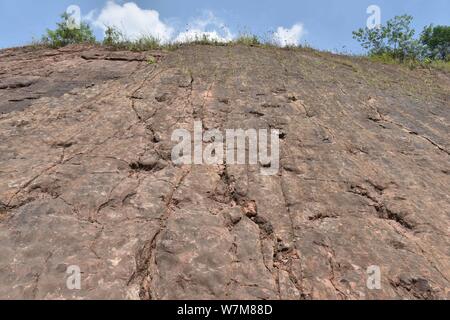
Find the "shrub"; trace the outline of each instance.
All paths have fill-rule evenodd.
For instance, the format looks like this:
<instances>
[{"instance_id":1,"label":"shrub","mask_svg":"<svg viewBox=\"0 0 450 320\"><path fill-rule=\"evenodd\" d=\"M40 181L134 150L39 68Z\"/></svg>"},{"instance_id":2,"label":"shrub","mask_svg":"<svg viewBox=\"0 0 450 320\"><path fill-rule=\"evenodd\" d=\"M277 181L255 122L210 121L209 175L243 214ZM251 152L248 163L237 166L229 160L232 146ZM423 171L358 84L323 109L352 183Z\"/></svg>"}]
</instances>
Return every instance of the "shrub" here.
<instances>
[{"instance_id":1,"label":"shrub","mask_svg":"<svg viewBox=\"0 0 450 320\"><path fill-rule=\"evenodd\" d=\"M116 28L112 26L108 26L105 31L104 40L103 39L103 44L109 46L114 46L124 42L124 37L121 31Z\"/></svg>"},{"instance_id":2,"label":"shrub","mask_svg":"<svg viewBox=\"0 0 450 320\"><path fill-rule=\"evenodd\" d=\"M256 35L244 34L242 35L241 35L236 39L234 41L235 44L240 44L250 46L256 46L261 44L257 36Z\"/></svg>"},{"instance_id":3,"label":"shrub","mask_svg":"<svg viewBox=\"0 0 450 320\"><path fill-rule=\"evenodd\" d=\"M47 34L43 36L42 41L43 43L56 48L65 46L70 44L87 43L95 43L95 37L89 25L84 22L81 22L79 28L70 28L68 23L71 18L66 12L61 15L62 21L58 23L56 30L47 30Z\"/></svg>"},{"instance_id":4,"label":"shrub","mask_svg":"<svg viewBox=\"0 0 450 320\"><path fill-rule=\"evenodd\" d=\"M134 40L130 40L126 37L122 31L113 26L108 26L105 31L104 37L103 44L111 47L117 49L121 49L133 51L145 51L159 49L163 47L159 39L151 35L144 35Z\"/></svg>"}]
</instances>

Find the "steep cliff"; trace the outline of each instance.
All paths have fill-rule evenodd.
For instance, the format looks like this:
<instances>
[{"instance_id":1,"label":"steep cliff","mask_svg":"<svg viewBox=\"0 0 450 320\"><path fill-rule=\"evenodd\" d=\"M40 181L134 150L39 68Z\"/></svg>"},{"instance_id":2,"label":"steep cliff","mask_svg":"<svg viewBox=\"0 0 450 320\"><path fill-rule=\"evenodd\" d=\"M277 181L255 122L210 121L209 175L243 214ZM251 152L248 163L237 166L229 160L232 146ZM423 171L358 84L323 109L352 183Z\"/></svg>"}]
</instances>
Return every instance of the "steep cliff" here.
<instances>
[{"instance_id":1,"label":"steep cliff","mask_svg":"<svg viewBox=\"0 0 450 320\"><path fill-rule=\"evenodd\" d=\"M0 50L0 177L0 298L222 299L311 299L449 298L450 290L450 127L450 75L442 72L373 63L367 60L311 51L239 46L190 46L168 52L160 51L139 53L112 51L99 47L73 46L58 50L25 48ZM280 169L277 175L263 176L258 165L174 165L171 160L173 130L181 128L193 130L194 121L202 121L204 129L280 129ZM369 266L380 267L381 289L367 288ZM80 290L68 287L68 266L78 266L81 273Z\"/></svg>"}]
</instances>

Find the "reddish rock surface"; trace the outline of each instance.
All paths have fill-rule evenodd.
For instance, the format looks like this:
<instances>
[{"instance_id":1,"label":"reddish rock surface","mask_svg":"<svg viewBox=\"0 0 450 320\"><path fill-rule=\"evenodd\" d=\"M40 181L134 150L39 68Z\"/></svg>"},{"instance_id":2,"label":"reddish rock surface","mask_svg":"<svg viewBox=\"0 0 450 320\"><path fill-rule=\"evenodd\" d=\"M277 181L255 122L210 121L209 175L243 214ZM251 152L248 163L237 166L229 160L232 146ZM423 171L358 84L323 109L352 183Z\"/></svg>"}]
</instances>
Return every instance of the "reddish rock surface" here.
<instances>
[{"instance_id":1,"label":"reddish rock surface","mask_svg":"<svg viewBox=\"0 0 450 320\"><path fill-rule=\"evenodd\" d=\"M140 53L109 51L103 48L71 46L60 50L23 48L0 51L0 157L0 298L11 299L330 299L450 299L450 138L450 75L439 71L415 70L307 50L291 50L238 46L186 46L174 51ZM174 144L170 139L174 128L192 129L195 120L202 120L205 129L274 128L281 129L281 167L278 175L262 176L258 165L174 166L169 158ZM74 265L81 267L81 290L69 290L66 285L66 267ZM381 267L381 290L367 289L367 267L374 265Z\"/></svg>"}]
</instances>

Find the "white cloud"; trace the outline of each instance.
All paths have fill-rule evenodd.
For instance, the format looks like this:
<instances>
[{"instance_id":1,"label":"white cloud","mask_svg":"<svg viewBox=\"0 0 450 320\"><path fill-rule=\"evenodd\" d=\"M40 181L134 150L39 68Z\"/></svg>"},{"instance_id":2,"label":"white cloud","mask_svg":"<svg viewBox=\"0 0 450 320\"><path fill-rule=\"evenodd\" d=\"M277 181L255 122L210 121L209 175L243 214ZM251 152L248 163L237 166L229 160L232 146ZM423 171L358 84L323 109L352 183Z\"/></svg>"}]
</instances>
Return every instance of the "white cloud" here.
<instances>
[{"instance_id":1,"label":"white cloud","mask_svg":"<svg viewBox=\"0 0 450 320\"><path fill-rule=\"evenodd\" d=\"M122 4L124 5L117 4L113 1L108 1L97 17L94 12L89 13L88 16L94 26L104 30L108 27L114 27L118 29L129 39L133 40L143 36L152 36L159 39L164 43L170 41L173 35L174 29L160 20L159 13L154 10L147 10L139 8L134 2L129 2Z\"/></svg>"},{"instance_id":2,"label":"white cloud","mask_svg":"<svg viewBox=\"0 0 450 320\"><path fill-rule=\"evenodd\" d=\"M299 23L296 23L289 29L282 27L278 27L276 32L273 35L273 40L275 44L285 47L283 46L299 45L301 39L306 33L305 28L304 30L303 24Z\"/></svg>"},{"instance_id":3,"label":"white cloud","mask_svg":"<svg viewBox=\"0 0 450 320\"><path fill-rule=\"evenodd\" d=\"M211 40L222 42L226 42L233 39L233 35L227 27L210 11L205 11L201 17L192 20L187 26L185 30L177 34L175 33L175 29L170 23L166 23L160 20L158 11L149 9L143 9L133 2L124 3L123 5L117 4L113 1L108 1L103 9L101 9L99 15L96 11L92 11L83 18L91 23L95 27L105 31L107 27L114 27L121 31L127 39L134 40L144 36L152 36L159 39L163 44L171 41L180 42L187 42L206 37Z\"/></svg>"},{"instance_id":4,"label":"white cloud","mask_svg":"<svg viewBox=\"0 0 450 320\"><path fill-rule=\"evenodd\" d=\"M204 37L214 41L223 42L231 41L234 36L221 20L216 17L211 11L205 11L202 17L192 20L190 24L187 26L186 31L179 33L177 37L173 40L176 42L188 42L200 39Z\"/></svg>"},{"instance_id":5,"label":"white cloud","mask_svg":"<svg viewBox=\"0 0 450 320\"><path fill-rule=\"evenodd\" d=\"M114 0L110 0L106 4L99 12L96 10L90 12L84 18L88 21L95 27L105 31L107 27L114 27L118 29L123 33L125 37L131 40L135 40L143 36L152 36L159 39L162 43L175 42L190 42L205 37L211 40L221 42L227 42L232 40L236 37L225 24L210 11L204 11L202 16L191 20L184 30L178 33L174 31L176 23L161 20L158 11L150 9L143 9L133 2L128 2L121 4L117 4ZM276 31L273 35L273 42L279 46L298 45L306 32L302 23L296 23L290 28L278 27Z\"/></svg>"}]
</instances>

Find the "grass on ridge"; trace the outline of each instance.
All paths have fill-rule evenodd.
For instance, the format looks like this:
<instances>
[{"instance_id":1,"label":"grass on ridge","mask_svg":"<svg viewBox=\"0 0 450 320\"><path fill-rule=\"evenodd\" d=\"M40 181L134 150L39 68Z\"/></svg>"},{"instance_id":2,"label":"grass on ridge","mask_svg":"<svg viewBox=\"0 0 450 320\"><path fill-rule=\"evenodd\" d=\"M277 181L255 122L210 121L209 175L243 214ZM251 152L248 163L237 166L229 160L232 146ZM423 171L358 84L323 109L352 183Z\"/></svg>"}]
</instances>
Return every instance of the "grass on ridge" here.
<instances>
[{"instance_id":1,"label":"grass on ridge","mask_svg":"<svg viewBox=\"0 0 450 320\"><path fill-rule=\"evenodd\" d=\"M450 72L450 61L438 60L434 60L426 59L422 61L415 59L406 59L402 60L395 58L390 55L385 53L385 54L376 55L372 55L368 56L369 60L374 62L387 64L394 65L400 65L405 66L412 70L418 68L430 68Z\"/></svg>"}]
</instances>

